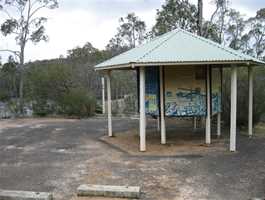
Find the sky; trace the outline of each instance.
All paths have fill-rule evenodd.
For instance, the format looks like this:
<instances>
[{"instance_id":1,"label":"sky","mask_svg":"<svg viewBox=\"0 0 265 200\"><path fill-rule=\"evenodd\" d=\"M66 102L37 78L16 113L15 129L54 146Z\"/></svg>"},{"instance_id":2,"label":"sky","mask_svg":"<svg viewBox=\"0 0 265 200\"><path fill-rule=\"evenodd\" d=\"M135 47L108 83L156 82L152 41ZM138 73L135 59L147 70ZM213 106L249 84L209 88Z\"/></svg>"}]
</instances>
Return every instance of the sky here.
<instances>
[{"instance_id":1,"label":"sky","mask_svg":"<svg viewBox=\"0 0 265 200\"><path fill-rule=\"evenodd\" d=\"M135 12L137 16L146 22L148 30L155 24L156 9L160 9L165 0L59 0L59 8L52 10L42 10L39 14L47 17L46 32L49 37L49 42L41 42L36 45L29 43L26 49L25 60L28 61L32 61L46 59L57 58L61 55L65 56L68 50L78 46L82 46L87 42L91 42L93 46L99 49L104 49L111 37L115 35L119 24L118 21L120 17L124 17L131 12ZM247 17L254 16L256 11L260 8L265 7L265 0L231 0L230 6L238 10ZM17 49L13 38L0 36L0 49ZM204 0L204 18L208 19L213 11L214 7L211 0ZM4 14L0 15L0 24L4 19ZM197 4L197 0L188 0L192 3ZM2 54L3 62L7 56L6 54Z\"/></svg>"}]
</instances>

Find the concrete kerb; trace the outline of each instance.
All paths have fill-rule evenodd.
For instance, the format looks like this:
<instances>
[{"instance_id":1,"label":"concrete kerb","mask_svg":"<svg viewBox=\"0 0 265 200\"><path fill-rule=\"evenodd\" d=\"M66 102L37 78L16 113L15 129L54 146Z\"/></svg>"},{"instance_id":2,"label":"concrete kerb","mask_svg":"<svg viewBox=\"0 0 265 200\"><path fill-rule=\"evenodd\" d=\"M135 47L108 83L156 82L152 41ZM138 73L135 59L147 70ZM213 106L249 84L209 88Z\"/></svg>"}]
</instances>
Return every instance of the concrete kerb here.
<instances>
[{"instance_id":1,"label":"concrete kerb","mask_svg":"<svg viewBox=\"0 0 265 200\"><path fill-rule=\"evenodd\" d=\"M100 185L93 185L87 184L89 185L82 185L77 188L77 196L96 196L111 197L124 198L128 198L139 199L140 197L141 191L140 187L136 186L120 186Z\"/></svg>"},{"instance_id":2,"label":"concrete kerb","mask_svg":"<svg viewBox=\"0 0 265 200\"><path fill-rule=\"evenodd\" d=\"M24 191L6 190L1 190L0 188L0 200L53 200L53 195L50 193L42 192Z\"/></svg>"}]
</instances>

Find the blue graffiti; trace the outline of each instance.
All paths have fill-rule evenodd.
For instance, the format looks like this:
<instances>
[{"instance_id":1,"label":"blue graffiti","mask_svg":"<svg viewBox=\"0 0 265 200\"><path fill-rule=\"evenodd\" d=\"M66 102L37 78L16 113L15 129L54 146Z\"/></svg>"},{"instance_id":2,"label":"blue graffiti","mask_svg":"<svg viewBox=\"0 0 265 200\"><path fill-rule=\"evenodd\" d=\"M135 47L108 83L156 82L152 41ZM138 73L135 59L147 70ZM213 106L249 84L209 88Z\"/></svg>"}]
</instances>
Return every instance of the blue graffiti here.
<instances>
[{"instance_id":1,"label":"blue graffiti","mask_svg":"<svg viewBox=\"0 0 265 200\"><path fill-rule=\"evenodd\" d=\"M176 93L176 102L167 102L166 105L166 116L204 116L206 113L206 98L205 94L200 94L202 93L198 90L191 90L183 91L183 90ZM177 103L178 101L183 102L181 103Z\"/></svg>"},{"instance_id":2,"label":"blue graffiti","mask_svg":"<svg viewBox=\"0 0 265 200\"><path fill-rule=\"evenodd\" d=\"M212 111L214 114L217 113L221 112L221 94L219 93L213 93L212 96Z\"/></svg>"}]
</instances>

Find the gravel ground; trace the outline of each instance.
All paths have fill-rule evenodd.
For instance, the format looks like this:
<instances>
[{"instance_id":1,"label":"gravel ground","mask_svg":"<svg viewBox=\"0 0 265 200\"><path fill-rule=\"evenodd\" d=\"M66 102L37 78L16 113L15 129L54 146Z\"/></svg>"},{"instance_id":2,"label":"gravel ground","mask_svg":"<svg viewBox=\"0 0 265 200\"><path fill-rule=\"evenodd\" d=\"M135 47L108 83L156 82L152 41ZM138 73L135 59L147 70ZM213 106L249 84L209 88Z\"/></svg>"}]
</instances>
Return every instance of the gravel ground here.
<instances>
[{"instance_id":1,"label":"gravel ground","mask_svg":"<svg viewBox=\"0 0 265 200\"><path fill-rule=\"evenodd\" d=\"M255 197L265 197L265 137L255 137L250 139L243 135L238 134L238 152L234 153L226 152L215 152L194 156L165 156L131 155L101 141L102 136L106 133L107 124L104 119L93 118L86 120L46 119L24 119L0 121L0 188L11 190L28 190L53 192L57 200L77 199L73 195L78 185L85 183L98 184L127 185L140 185L143 189L142 199L148 200L211 199L221 200L225 199L240 200L249 199ZM113 119L114 132L123 132L138 127L137 121L126 119Z\"/></svg>"}]
</instances>

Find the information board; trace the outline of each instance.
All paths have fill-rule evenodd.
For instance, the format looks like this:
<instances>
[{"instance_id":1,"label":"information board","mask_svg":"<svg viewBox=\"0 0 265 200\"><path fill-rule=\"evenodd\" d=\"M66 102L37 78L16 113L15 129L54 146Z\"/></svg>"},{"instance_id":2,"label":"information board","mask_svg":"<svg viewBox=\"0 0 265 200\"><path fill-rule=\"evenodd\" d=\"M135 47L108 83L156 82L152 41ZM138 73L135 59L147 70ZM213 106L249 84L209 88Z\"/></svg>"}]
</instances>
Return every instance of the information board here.
<instances>
[{"instance_id":1,"label":"information board","mask_svg":"<svg viewBox=\"0 0 265 200\"><path fill-rule=\"evenodd\" d=\"M145 92L146 92L145 99L146 114L153 115L155 116L159 114L159 108L158 110L159 100L159 72L158 67L146 67L145 74L146 83Z\"/></svg>"},{"instance_id":2,"label":"information board","mask_svg":"<svg viewBox=\"0 0 265 200\"><path fill-rule=\"evenodd\" d=\"M183 117L202 116L206 116L206 67L202 66L184 66L180 67L164 67L164 85L165 91L164 95L165 99L165 115L169 117ZM146 67L145 73L146 81L146 93L145 98L146 114L155 116L159 114L159 67ZM221 72L220 68L211 68L211 95L212 115L221 112Z\"/></svg>"},{"instance_id":3,"label":"information board","mask_svg":"<svg viewBox=\"0 0 265 200\"><path fill-rule=\"evenodd\" d=\"M193 116L205 116L206 112L206 105L205 82L205 69L201 67L184 66L186 67L179 67L165 68L165 104L166 116L170 116L170 117L174 116L178 117Z\"/></svg>"}]
</instances>

